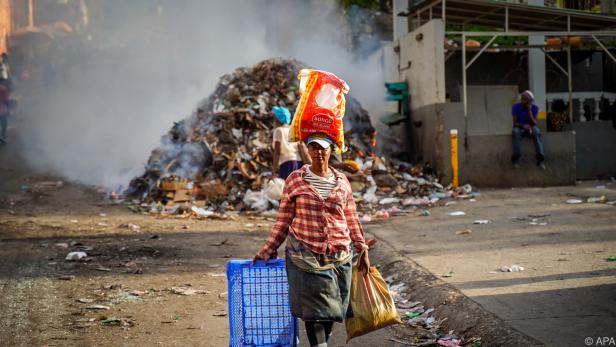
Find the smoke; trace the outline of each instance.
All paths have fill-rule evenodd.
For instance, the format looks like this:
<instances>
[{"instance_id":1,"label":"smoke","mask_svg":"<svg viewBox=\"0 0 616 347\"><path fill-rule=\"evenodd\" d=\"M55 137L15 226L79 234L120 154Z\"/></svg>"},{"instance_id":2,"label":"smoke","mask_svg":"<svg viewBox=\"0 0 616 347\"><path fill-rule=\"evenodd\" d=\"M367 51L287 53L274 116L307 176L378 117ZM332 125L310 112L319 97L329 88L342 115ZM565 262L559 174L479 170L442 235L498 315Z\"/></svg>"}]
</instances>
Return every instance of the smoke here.
<instances>
[{"instance_id":1,"label":"smoke","mask_svg":"<svg viewBox=\"0 0 616 347\"><path fill-rule=\"evenodd\" d=\"M335 1L232 0L216 1L188 0L91 0L89 4L89 37L84 46L83 42L69 44L53 53L41 85L29 85L35 96L23 102L24 115L20 129L24 157L35 168L52 172L76 181L117 189L142 171L151 150L159 145L161 135L167 132L173 122L188 116L200 101L212 92L220 76L242 66L250 66L263 59L277 56L295 58L317 68L334 72L347 81L351 87L351 92L369 111L379 110L383 99L381 68L378 61L363 61L348 50L349 30Z\"/></svg>"}]
</instances>

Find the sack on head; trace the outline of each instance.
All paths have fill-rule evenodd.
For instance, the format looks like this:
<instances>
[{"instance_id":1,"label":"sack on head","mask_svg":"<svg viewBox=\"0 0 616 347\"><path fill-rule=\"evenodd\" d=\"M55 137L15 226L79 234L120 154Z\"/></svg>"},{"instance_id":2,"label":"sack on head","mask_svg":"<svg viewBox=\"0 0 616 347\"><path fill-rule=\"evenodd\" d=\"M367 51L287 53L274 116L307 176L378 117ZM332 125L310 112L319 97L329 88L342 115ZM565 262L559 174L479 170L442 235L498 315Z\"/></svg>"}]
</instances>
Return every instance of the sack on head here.
<instances>
[{"instance_id":1,"label":"sack on head","mask_svg":"<svg viewBox=\"0 0 616 347\"><path fill-rule=\"evenodd\" d=\"M326 71L306 69L302 69L298 76L300 83L299 90L300 100L295 112L291 126L290 137L290 141L295 142L304 140L313 134L318 133L324 133L335 142L337 152L344 151L344 140L343 119L345 111L345 99L344 94L348 93L349 87L346 82L335 75Z\"/></svg>"}]
</instances>

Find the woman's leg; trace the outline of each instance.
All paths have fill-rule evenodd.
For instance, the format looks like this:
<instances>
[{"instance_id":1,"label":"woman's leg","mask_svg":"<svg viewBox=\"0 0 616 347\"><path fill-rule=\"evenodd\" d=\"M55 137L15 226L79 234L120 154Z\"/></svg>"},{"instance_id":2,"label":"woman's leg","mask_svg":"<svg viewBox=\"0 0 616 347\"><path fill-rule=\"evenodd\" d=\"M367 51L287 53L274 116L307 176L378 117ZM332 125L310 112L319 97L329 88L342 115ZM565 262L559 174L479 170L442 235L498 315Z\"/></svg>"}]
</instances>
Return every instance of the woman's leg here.
<instances>
[{"instance_id":1,"label":"woman's leg","mask_svg":"<svg viewBox=\"0 0 616 347\"><path fill-rule=\"evenodd\" d=\"M324 321L326 322L322 322L324 326L325 331L326 341L327 342L331 336L333 328L334 322L332 321Z\"/></svg>"},{"instance_id":2,"label":"woman's leg","mask_svg":"<svg viewBox=\"0 0 616 347\"><path fill-rule=\"evenodd\" d=\"M328 321L324 322L318 321L305 321L305 326L308 339L311 347L326 347L328 338L331 333L331 328L334 322ZM329 326L329 335L327 332L327 328L325 328Z\"/></svg>"}]
</instances>

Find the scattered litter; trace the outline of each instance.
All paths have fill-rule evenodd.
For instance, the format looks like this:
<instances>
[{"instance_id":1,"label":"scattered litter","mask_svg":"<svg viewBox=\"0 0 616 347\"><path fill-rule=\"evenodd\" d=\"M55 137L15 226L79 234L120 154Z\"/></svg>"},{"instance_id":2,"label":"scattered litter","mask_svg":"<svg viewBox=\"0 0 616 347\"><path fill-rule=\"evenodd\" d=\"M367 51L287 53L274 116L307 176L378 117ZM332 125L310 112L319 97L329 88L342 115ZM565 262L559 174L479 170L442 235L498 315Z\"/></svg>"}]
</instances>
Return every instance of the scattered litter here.
<instances>
[{"instance_id":1,"label":"scattered litter","mask_svg":"<svg viewBox=\"0 0 616 347\"><path fill-rule=\"evenodd\" d=\"M614 262L612 261L616 261L616 256L612 256L608 258L607 257L607 261Z\"/></svg>"},{"instance_id":2,"label":"scattered litter","mask_svg":"<svg viewBox=\"0 0 616 347\"><path fill-rule=\"evenodd\" d=\"M607 203L607 199L606 196L600 196L598 197L589 197L587 200L588 203Z\"/></svg>"},{"instance_id":3,"label":"scattered litter","mask_svg":"<svg viewBox=\"0 0 616 347\"><path fill-rule=\"evenodd\" d=\"M213 246L219 246L226 245L228 241L228 239L226 239L222 240L222 241L211 244Z\"/></svg>"},{"instance_id":4,"label":"scattered litter","mask_svg":"<svg viewBox=\"0 0 616 347\"><path fill-rule=\"evenodd\" d=\"M566 203L569 204L579 204L583 203L583 200L577 199L570 199L566 200Z\"/></svg>"},{"instance_id":5,"label":"scattered litter","mask_svg":"<svg viewBox=\"0 0 616 347\"><path fill-rule=\"evenodd\" d=\"M227 316L227 312L223 311L220 311L215 313L211 316L220 317L225 317Z\"/></svg>"},{"instance_id":6,"label":"scattered litter","mask_svg":"<svg viewBox=\"0 0 616 347\"><path fill-rule=\"evenodd\" d=\"M187 287L171 287L171 292L175 294L181 295L188 296L199 294L209 294L209 292L205 290L200 290Z\"/></svg>"},{"instance_id":7,"label":"scattered litter","mask_svg":"<svg viewBox=\"0 0 616 347\"><path fill-rule=\"evenodd\" d=\"M421 316L421 314L424 312L406 312L405 315L406 318L411 318L409 319L415 318Z\"/></svg>"},{"instance_id":8,"label":"scattered litter","mask_svg":"<svg viewBox=\"0 0 616 347\"><path fill-rule=\"evenodd\" d=\"M399 203L400 201L400 199L398 198L383 198L385 199L381 199L379 202L380 205L395 204Z\"/></svg>"},{"instance_id":9,"label":"scattered litter","mask_svg":"<svg viewBox=\"0 0 616 347\"><path fill-rule=\"evenodd\" d=\"M87 253L83 252L72 252L68 253L65 259L65 260L70 261L76 261L84 259L87 257Z\"/></svg>"},{"instance_id":10,"label":"scattered litter","mask_svg":"<svg viewBox=\"0 0 616 347\"><path fill-rule=\"evenodd\" d=\"M126 318L108 317L110 318L105 318L100 320L101 324L102 324L106 326L120 326L126 329L135 325L135 321L132 319Z\"/></svg>"},{"instance_id":11,"label":"scattered litter","mask_svg":"<svg viewBox=\"0 0 616 347\"><path fill-rule=\"evenodd\" d=\"M272 200L278 200L282 199L283 195L283 191L285 182L283 179L279 178L275 178L270 180L269 180L264 189L264 191L267 197Z\"/></svg>"},{"instance_id":12,"label":"scattered litter","mask_svg":"<svg viewBox=\"0 0 616 347\"><path fill-rule=\"evenodd\" d=\"M433 200L434 199L424 198L418 198L412 197L402 200L402 202L401 202L403 206L427 206L432 204L438 201L439 199L437 198Z\"/></svg>"},{"instance_id":13,"label":"scattered litter","mask_svg":"<svg viewBox=\"0 0 616 347\"><path fill-rule=\"evenodd\" d=\"M483 225L492 223L492 221L488 220L476 220L472 223L474 224Z\"/></svg>"},{"instance_id":14,"label":"scattered litter","mask_svg":"<svg viewBox=\"0 0 616 347\"><path fill-rule=\"evenodd\" d=\"M549 224L546 222L542 222L532 221L528 224L535 226L546 226Z\"/></svg>"},{"instance_id":15,"label":"scattered litter","mask_svg":"<svg viewBox=\"0 0 616 347\"><path fill-rule=\"evenodd\" d=\"M129 294L135 296L142 296L147 294L149 292L147 291L134 290L129 293Z\"/></svg>"},{"instance_id":16,"label":"scattered litter","mask_svg":"<svg viewBox=\"0 0 616 347\"><path fill-rule=\"evenodd\" d=\"M99 216L102 217L107 217L107 214L105 213L99 213Z\"/></svg>"},{"instance_id":17,"label":"scattered litter","mask_svg":"<svg viewBox=\"0 0 616 347\"><path fill-rule=\"evenodd\" d=\"M87 306L86 309L93 310L110 310L110 307L108 306L97 304L89 306Z\"/></svg>"},{"instance_id":18,"label":"scattered litter","mask_svg":"<svg viewBox=\"0 0 616 347\"><path fill-rule=\"evenodd\" d=\"M550 216L550 214L529 214L528 217L530 218L537 219L544 218Z\"/></svg>"},{"instance_id":19,"label":"scattered litter","mask_svg":"<svg viewBox=\"0 0 616 347\"><path fill-rule=\"evenodd\" d=\"M138 232L141 229L139 225L132 223L127 223L125 224L121 224L120 227L128 229L132 231Z\"/></svg>"},{"instance_id":20,"label":"scattered litter","mask_svg":"<svg viewBox=\"0 0 616 347\"><path fill-rule=\"evenodd\" d=\"M63 249L67 249L69 248L69 244L67 243L58 243L54 244L55 247Z\"/></svg>"},{"instance_id":21,"label":"scattered litter","mask_svg":"<svg viewBox=\"0 0 616 347\"><path fill-rule=\"evenodd\" d=\"M454 212L449 212L448 215L451 216L462 216L466 215L466 213L462 211L452 211Z\"/></svg>"},{"instance_id":22,"label":"scattered litter","mask_svg":"<svg viewBox=\"0 0 616 347\"><path fill-rule=\"evenodd\" d=\"M249 189L244 196L243 203L248 206L253 210L259 211L263 211L269 208L269 200L266 194L262 191L253 191Z\"/></svg>"},{"instance_id":23,"label":"scattered litter","mask_svg":"<svg viewBox=\"0 0 616 347\"><path fill-rule=\"evenodd\" d=\"M103 319L102 318L101 323L107 325L118 324L122 321L120 319L115 317L110 317L112 318Z\"/></svg>"},{"instance_id":24,"label":"scattered litter","mask_svg":"<svg viewBox=\"0 0 616 347\"><path fill-rule=\"evenodd\" d=\"M94 270L106 272L110 272L113 270L110 268L105 267L101 266L99 266Z\"/></svg>"},{"instance_id":25,"label":"scattered litter","mask_svg":"<svg viewBox=\"0 0 616 347\"><path fill-rule=\"evenodd\" d=\"M374 215L375 219L376 218L386 219L390 217L390 215L388 211L386 210L378 210Z\"/></svg>"},{"instance_id":26,"label":"scattered litter","mask_svg":"<svg viewBox=\"0 0 616 347\"><path fill-rule=\"evenodd\" d=\"M192 205L191 210L199 216L202 217L210 217L214 215L215 213L212 211L206 210L203 208L195 206L193 206Z\"/></svg>"},{"instance_id":27,"label":"scattered litter","mask_svg":"<svg viewBox=\"0 0 616 347\"><path fill-rule=\"evenodd\" d=\"M519 272L524 271L524 267L517 265L513 265L511 266L504 266L500 268L500 271L503 272Z\"/></svg>"},{"instance_id":28,"label":"scattered litter","mask_svg":"<svg viewBox=\"0 0 616 347\"><path fill-rule=\"evenodd\" d=\"M473 233L474 232L470 229L466 229L464 230L456 231L456 235L469 235Z\"/></svg>"},{"instance_id":29,"label":"scattered litter","mask_svg":"<svg viewBox=\"0 0 616 347\"><path fill-rule=\"evenodd\" d=\"M431 214L429 210L422 210L420 214L420 216L431 216Z\"/></svg>"},{"instance_id":30,"label":"scattered litter","mask_svg":"<svg viewBox=\"0 0 616 347\"><path fill-rule=\"evenodd\" d=\"M452 271L451 271L447 273L442 275L442 277L448 278L450 277L454 277L455 275L456 274Z\"/></svg>"},{"instance_id":31,"label":"scattered litter","mask_svg":"<svg viewBox=\"0 0 616 347\"><path fill-rule=\"evenodd\" d=\"M459 347L462 342L462 340L454 337L445 337L447 338L442 338L438 340L437 341L437 345L447 347Z\"/></svg>"}]
</instances>

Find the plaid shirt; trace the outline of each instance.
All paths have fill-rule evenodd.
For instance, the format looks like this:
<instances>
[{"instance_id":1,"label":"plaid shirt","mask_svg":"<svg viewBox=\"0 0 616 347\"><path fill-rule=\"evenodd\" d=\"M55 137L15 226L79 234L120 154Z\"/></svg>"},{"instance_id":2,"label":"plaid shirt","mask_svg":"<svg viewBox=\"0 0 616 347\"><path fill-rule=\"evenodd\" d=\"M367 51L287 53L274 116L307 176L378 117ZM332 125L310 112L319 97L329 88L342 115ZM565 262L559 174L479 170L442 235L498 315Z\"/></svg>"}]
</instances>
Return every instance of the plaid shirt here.
<instances>
[{"instance_id":1,"label":"plaid shirt","mask_svg":"<svg viewBox=\"0 0 616 347\"><path fill-rule=\"evenodd\" d=\"M268 238L258 254L261 258L268 259L277 257L277 249L286 238L289 232L313 252L318 254L335 253L343 251L350 251L350 244L352 240L357 250L366 249L363 229L357 217L356 207L349 181L343 174L332 168L337 180L337 184L331 192L328 198L324 200L312 186L303 177L307 171L307 164L300 169L293 172L286 180L282 198L276 221Z\"/></svg>"}]
</instances>

